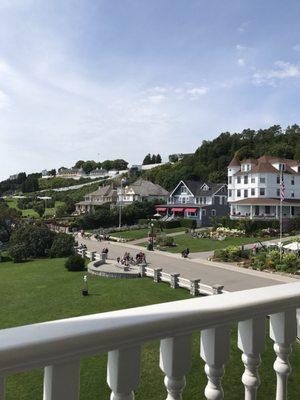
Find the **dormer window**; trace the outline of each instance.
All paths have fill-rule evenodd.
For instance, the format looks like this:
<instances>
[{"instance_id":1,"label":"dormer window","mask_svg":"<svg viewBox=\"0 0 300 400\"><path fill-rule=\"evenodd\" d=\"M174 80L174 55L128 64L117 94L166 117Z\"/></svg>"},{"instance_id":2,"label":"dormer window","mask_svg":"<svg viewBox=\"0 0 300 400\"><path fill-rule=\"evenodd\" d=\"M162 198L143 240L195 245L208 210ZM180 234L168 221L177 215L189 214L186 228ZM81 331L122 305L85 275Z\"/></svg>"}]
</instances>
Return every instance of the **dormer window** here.
<instances>
[{"instance_id":1,"label":"dormer window","mask_svg":"<svg viewBox=\"0 0 300 400\"><path fill-rule=\"evenodd\" d=\"M279 166L279 170L281 171L285 171L286 169L286 164L282 163L280 163Z\"/></svg>"},{"instance_id":2,"label":"dormer window","mask_svg":"<svg viewBox=\"0 0 300 400\"><path fill-rule=\"evenodd\" d=\"M207 185L203 185L202 190L206 191L210 189L209 188Z\"/></svg>"}]
</instances>

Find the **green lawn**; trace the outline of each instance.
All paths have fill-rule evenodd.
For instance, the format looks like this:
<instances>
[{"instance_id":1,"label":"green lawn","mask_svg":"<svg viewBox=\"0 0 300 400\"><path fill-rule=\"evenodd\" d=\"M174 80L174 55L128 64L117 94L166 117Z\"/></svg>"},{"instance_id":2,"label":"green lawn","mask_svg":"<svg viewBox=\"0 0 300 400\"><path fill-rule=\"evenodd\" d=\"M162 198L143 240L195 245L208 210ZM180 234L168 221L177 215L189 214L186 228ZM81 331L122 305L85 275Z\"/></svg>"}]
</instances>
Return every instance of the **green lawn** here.
<instances>
[{"instance_id":1,"label":"green lawn","mask_svg":"<svg viewBox=\"0 0 300 400\"><path fill-rule=\"evenodd\" d=\"M182 289L172 290L165 284L154 284L150 278L131 280L123 280L89 277L91 295L87 297L82 297L80 292L82 285L83 273L68 272L63 268L63 259L28 262L21 264L15 264L8 262L0 263L1 300L0 307L0 328L4 328L37 322L146 305L156 303L190 298L188 292ZM163 376L159 369L158 362L159 357L158 342L143 345L141 377L141 383L136 393L136 400L164 400L166 396L163 381ZM109 399L109 389L106 383L106 366L107 354L82 360L81 377L81 400ZM28 372L16 374L7 378L7 395L6 400L40 400L42 396L42 370L37 370ZM243 367L241 360L241 354L236 345L236 329L233 327L231 359L227 365L223 384L226 400L240 400L243 396L243 386L241 382ZM204 399L203 391L206 384L206 379L203 369L204 365L199 356L199 334L195 333L193 339L193 352L192 369L187 378L187 386L183 396L185 400ZM271 340L267 338L267 349L262 358L263 360L260 372L262 383L259 393L259 399L268 399L275 398L275 374L271 368L275 358ZM300 388L300 363L296 363L300 356L300 346L296 344L290 360L294 370L290 378L289 391L289 400L295 400L299 398Z\"/></svg>"},{"instance_id":2,"label":"green lawn","mask_svg":"<svg viewBox=\"0 0 300 400\"><path fill-rule=\"evenodd\" d=\"M231 245L240 245L258 242L259 241L265 241L271 239L271 238L244 237L242 238L228 238L222 241L207 239L193 238L189 235L183 234L174 237L174 242L177 246L164 248L167 252L178 253L184 249L188 247L190 250L190 252L202 252L220 249L224 248ZM146 242L141 244L144 248L147 244Z\"/></svg>"},{"instance_id":3,"label":"green lawn","mask_svg":"<svg viewBox=\"0 0 300 400\"><path fill-rule=\"evenodd\" d=\"M55 207L53 208L47 208L45 211L45 216L50 217L52 217L55 213L56 208L61 205L64 204L62 201L56 201L55 203ZM28 217L39 218L39 215L32 209L26 209L24 210L20 210L22 212L22 216L24 217ZM19 209L17 205L18 200L13 198L9 198L11 199L6 199L6 202L10 208L15 208L19 210Z\"/></svg>"},{"instance_id":4,"label":"green lawn","mask_svg":"<svg viewBox=\"0 0 300 400\"><path fill-rule=\"evenodd\" d=\"M111 233L111 236L124 238L125 239L130 240L134 240L138 239L147 238L149 230L150 229L146 228L144 229L130 230L119 232L115 232ZM185 228L179 227L175 228L165 229L162 231L166 233L166 234L178 232L184 232Z\"/></svg>"}]
</instances>

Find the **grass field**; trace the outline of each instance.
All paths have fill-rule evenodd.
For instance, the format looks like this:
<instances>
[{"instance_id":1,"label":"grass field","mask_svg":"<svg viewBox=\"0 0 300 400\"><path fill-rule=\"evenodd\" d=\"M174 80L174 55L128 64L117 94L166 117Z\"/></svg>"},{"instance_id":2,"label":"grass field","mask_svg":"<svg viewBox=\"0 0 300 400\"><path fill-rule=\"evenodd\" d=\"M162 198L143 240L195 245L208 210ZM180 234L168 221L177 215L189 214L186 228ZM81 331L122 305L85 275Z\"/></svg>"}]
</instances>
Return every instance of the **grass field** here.
<instances>
[{"instance_id":1,"label":"grass field","mask_svg":"<svg viewBox=\"0 0 300 400\"><path fill-rule=\"evenodd\" d=\"M166 251L174 253L180 253L184 249L188 247L190 250L190 252L202 252L220 249L224 248L231 245L240 245L258 242L259 241L266 241L272 238L243 237L245 238L228 238L222 241L207 239L193 238L189 235L183 234L174 237L174 242L177 246L164 248ZM141 244L144 248L147 244L146 242Z\"/></svg>"},{"instance_id":2,"label":"grass field","mask_svg":"<svg viewBox=\"0 0 300 400\"><path fill-rule=\"evenodd\" d=\"M111 236L125 238L123 239L132 240L146 238L148 237L149 229L147 228L145 229L130 230L119 232L115 232L111 234ZM184 232L184 228L180 227L177 228L164 229L163 232L167 233L166 234L178 232Z\"/></svg>"},{"instance_id":3,"label":"grass field","mask_svg":"<svg viewBox=\"0 0 300 400\"><path fill-rule=\"evenodd\" d=\"M74 273L68 272L63 268L64 260L60 259L52 260L46 260L15 264L8 262L0 263L0 284L1 292L0 315L0 328L4 328L37 322L70 317L170 301L190 298L188 292L182 289L172 290L165 284L154 284L151 279L123 280L89 277L89 283L91 295L83 298L80 293L82 285L83 272ZM159 357L158 342L143 345L141 375L141 383L136 393L136 400L164 400L166 397L162 374L159 369L158 362ZM107 354L81 360L81 400L109 399L109 389L106 383L106 366ZM7 395L6 400L40 400L42 396L42 370L29 371L31 372L19 373L7 378ZM227 365L223 384L226 400L240 400L243 396L243 386L241 382L243 367L241 360L241 354L236 345L236 331L233 327L231 359ZM206 384L206 377L203 370L204 365L199 356L199 333L195 333L193 337L193 351L192 370L187 376L187 386L183 396L185 400L204 399L204 388ZM268 399L275 398L275 374L271 368L275 358L271 340L267 338L267 348L262 357L263 362L260 371L262 384L258 395L260 399ZM291 375L289 385L289 400L299 400L300 386L299 376L300 372L300 346L295 343L290 361L294 369Z\"/></svg>"},{"instance_id":4,"label":"grass field","mask_svg":"<svg viewBox=\"0 0 300 400\"><path fill-rule=\"evenodd\" d=\"M44 215L47 217L51 217L54 216L56 208L61 205L64 204L62 201L56 201L55 203L55 207L53 208L47 208ZM22 212L22 216L24 217L28 217L39 218L39 216L37 212L32 209L27 209L23 210L19 210ZM6 203L7 203L9 207L19 209L17 205L18 200L13 198L9 198L11 199L6 199Z\"/></svg>"}]
</instances>

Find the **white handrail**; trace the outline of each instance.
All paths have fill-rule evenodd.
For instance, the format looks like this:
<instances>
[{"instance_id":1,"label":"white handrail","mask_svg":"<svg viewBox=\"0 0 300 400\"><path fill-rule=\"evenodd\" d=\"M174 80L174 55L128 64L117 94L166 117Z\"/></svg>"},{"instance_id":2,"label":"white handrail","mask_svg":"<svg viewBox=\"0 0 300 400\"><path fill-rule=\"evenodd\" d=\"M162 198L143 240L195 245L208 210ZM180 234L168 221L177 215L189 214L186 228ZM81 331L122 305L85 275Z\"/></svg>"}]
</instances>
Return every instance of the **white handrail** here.
<instances>
[{"instance_id":1,"label":"white handrail","mask_svg":"<svg viewBox=\"0 0 300 400\"><path fill-rule=\"evenodd\" d=\"M199 330L214 328L253 318L281 312L291 309L300 308L300 282L269 287L200 298L179 301L92 315L11 328L0 331L0 375L34 368L83 357L106 351L134 346L149 341L186 334Z\"/></svg>"}]
</instances>

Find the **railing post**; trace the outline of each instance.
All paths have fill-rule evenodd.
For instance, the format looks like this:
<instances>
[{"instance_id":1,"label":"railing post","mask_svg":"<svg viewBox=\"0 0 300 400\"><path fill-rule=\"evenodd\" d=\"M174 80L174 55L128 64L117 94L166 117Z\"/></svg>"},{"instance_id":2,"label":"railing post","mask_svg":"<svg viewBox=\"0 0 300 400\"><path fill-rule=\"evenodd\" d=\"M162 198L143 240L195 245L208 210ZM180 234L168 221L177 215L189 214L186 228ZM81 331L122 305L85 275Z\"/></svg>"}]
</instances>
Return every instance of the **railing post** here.
<instances>
[{"instance_id":1,"label":"railing post","mask_svg":"<svg viewBox=\"0 0 300 400\"><path fill-rule=\"evenodd\" d=\"M288 377L291 371L291 367L289 361L289 356L291 352L291 344L295 341L297 332L296 319L296 310L290 310L285 312L274 314L270 316L270 336L274 342L274 350L277 356L273 366L276 373L277 377L276 400L287 400L287 389Z\"/></svg>"},{"instance_id":2,"label":"railing post","mask_svg":"<svg viewBox=\"0 0 300 400\"><path fill-rule=\"evenodd\" d=\"M134 400L134 391L137 387L139 382L140 368L140 346L125 349L110 351L108 354L107 382L112 391L110 398L110 400Z\"/></svg>"},{"instance_id":3,"label":"railing post","mask_svg":"<svg viewBox=\"0 0 300 400\"><path fill-rule=\"evenodd\" d=\"M44 378L44 385L43 400L79 400L80 389L80 360L76 361L71 361L68 363L57 364L50 366L45 367Z\"/></svg>"},{"instance_id":4,"label":"railing post","mask_svg":"<svg viewBox=\"0 0 300 400\"><path fill-rule=\"evenodd\" d=\"M242 377L242 381L245 387L245 400L255 400L257 391L260 384L260 381L258 371L258 367L260 363L260 354L265 350L265 318L255 318L255 319L239 322L238 327L238 346L241 351L243 351L242 358L245 367L245 371Z\"/></svg>"},{"instance_id":5,"label":"railing post","mask_svg":"<svg viewBox=\"0 0 300 400\"><path fill-rule=\"evenodd\" d=\"M178 273L173 273L175 274L171 274L171 280L170 285L172 289L176 289L179 288L179 280L180 274Z\"/></svg>"},{"instance_id":6,"label":"railing post","mask_svg":"<svg viewBox=\"0 0 300 400\"><path fill-rule=\"evenodd\" d=\"M141 277L145 277L146 275L146 265L144 264L140 264L139 267L140 275Z\"/></svg>"},{"instance_id":7,"label":"railing post","mask_svg":"<svg viewBox=\"0 0 300 400\"><path fill-rule=\"evenodd\" d=\"M196 279L194 280L190 280L190 294L194 296L197 296L201 293L199 292L200 286L200 279Z\"/></svg>"},{"instance_id":8,"label":"railing post","mask_svg":"<svg viewBox=\"0 0 300 400\"><path fill-rule=\"evenodd\" d=\"M96 252L95 251L91 251L90 254L90 261L95 261L95 256Z\"/></svg>"},{"instance_id":9,"label":"railing post","mask_svg":"<svg viewBox=\"0 0 300 400\"><path fill-rule=\"evenodd\" d=\"M159 283L161 280L161 278L162 268L154 268L154 281L155 283Z\"/></svg>"},{"instance_id":10,"label":"railing post","mask_svg":"<svg viewBox=\"0 0 300 400\"><path fill-rule=\"evenodd\" d=\"M0 376L0 400L4 400L5 398L5 378L2 376Z\"/></svg>"},{"instance_id":11,"label":"railing post","mask_svg":"<svg viewBox=\"0 0 300 400\"><path fill-rule=\"evenodd\" d=\"M224 395L221 383L222 378L224 374L224 365L229 360L230 342L230 327L224 325L223 327L213 328L205 330L201 332L201 351L200 353L202 358L205 362L205 371L208 378L208 382L205 391L205 396L207 400L220 400L224 399Z\"/></svg>"},{"instance_id":12,"label":"railing post","mask_svg":"<svg viewBox=\"0 0 300 400\"><path fill-rule=\"evenodd\" d=\"M160 343L160 368L166 374L164 381L168 393L167 400L182 400L182 393L186 384L185 376L189 371L191 367L192 349L192 339L191 335L185 335L172 338L163 339Z\"/></svg>"},{"instance_id":13,"label":"railing post","mask_svg":"<svg viewBox=\"0 0 300 400\"><path fill-rule=\"evenodd\" d=\"M222 294L224 287L224 285L216 284L212 286L213 290L213 294L215 295L218 294Z\"/></svg>"}]
</instances>

